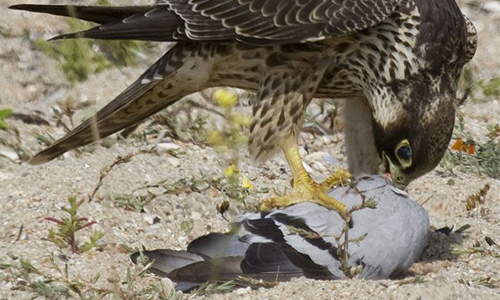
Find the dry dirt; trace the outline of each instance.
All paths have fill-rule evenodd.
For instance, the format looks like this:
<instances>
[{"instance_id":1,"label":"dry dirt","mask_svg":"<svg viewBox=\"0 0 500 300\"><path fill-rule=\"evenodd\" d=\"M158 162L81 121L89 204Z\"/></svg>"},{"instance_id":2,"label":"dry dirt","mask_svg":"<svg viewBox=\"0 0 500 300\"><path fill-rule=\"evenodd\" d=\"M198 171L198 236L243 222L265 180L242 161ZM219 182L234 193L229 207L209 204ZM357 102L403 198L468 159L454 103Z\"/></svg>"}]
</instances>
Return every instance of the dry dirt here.
<instances>
[{"instance_id":1,"label":"dry dirt","mask_svg":"<svg viewBox=\"0 0 500 300\"><path fill-rule=\"evenodd\" d=\"M94 250L78 255L57 247L47 239L48 229L56 226L44 219L48 216L61 217L68 197L84 198L93 191L99 179L100 171L121 156L151 148L153 144L121 140L108 148L98 145L92 153L84 152L76 156L74 151L48 164L37 166L16 162L15 154L6 147L0 148L1 153L14 155L13 160L0 155L0 264L17 263L22 257L47 274L55 274L48 261L51 254L60 267L67 263L70 277L88 281L99 273L100 277L95 286L112 288L124 280L128 268L134 268L123 245L133 248L184 248L191 239L214 230L225 230L228 224L217 214L216 204L227 198L215 189L158 196L141 211L125 210L108 196L113 193L130 194L138 188L165 180L168 184L189 177L204 179L221 177L227 165L227 155L220 155L208 146L181 142L165 137L159 142L177 144L181 153L176 159L164 151L138 155L128 163L117 166L105 179L93 202L82 204L80 214L98 222L91 229L103 231L105 247L100 251ZM318 281L301 278L269 289L240 289L227 294L209 295L211 299L500 299L500 247L486 243L486 236L500 244L500 181L472 172L457 172L455 177L440 176L441 167L413 183L408 190L411 197L425 206L435 227L472 225L463 235L461 248L468 249L478 246L487 252L452 256L446 251L449 244L459 239L436 234L423 260L417 263L407 277L399 280L369 281L354 280L332 281ZM18 113L28 113L38 109L52 126L29 125L17 120L6 120L10 125L19 129L23 148L28 156L43 148L35 138L35 133L48 133L59 138L65 132L54 126L52 107L59 101L71 97L79 101L95 101L99 107L125 88L161 54L161 50L134 67L107 70L82 83L70 84L54 60L48 57L33 44L33 40L50 37L66 29L66 24L61 18L10 11L6 6L26 2L21 0L2 0L0 4L0 109L9 108ZM500 17L499 1L459 1L465 13L471 17L479 32L479 49L469 68L477 80L498 76L500 69ZM240 161L241 172L247 176L255 187L270 187L271 193L289 188L285 160L279 156L261 166L255 166L245 154ZM317 178L324 177L335 168L319 159L325 151L345 164L341 132L324 137L307 133L302 136L310 154L305 158ZM462 108L466 127L477 141L486 141L487 125L500 123L500 99L490 98L486 100L468 102ZM0 299L29 299L37 297L31 292L17 290L23 282L9 280L9 271L0 269ZM465 209L465 197L479 191L487 182L492 186L484 202L470 212ZM138 279L133 285L137 289L156 281L151 277ZM41 0L36 3L88 3L92 1L53 1ZM251 194L247 201L267 196ZM228 215L233 216L242 208L237 206ZM85 240L91 230L84 230L81 239ZM74 116L78 123L82 117L81 113ZM0 137L9 139L4 131Z\"/></svg>"}]
</instances>

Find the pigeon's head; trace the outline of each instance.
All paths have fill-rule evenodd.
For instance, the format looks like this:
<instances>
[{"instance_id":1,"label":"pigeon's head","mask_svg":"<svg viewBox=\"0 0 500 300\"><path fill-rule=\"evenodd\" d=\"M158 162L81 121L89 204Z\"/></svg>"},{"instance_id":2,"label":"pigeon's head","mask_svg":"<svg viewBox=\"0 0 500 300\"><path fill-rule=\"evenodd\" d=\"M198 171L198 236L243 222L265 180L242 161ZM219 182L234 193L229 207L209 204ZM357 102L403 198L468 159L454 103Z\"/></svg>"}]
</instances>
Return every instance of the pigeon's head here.
<instances>
[{"instance_id":1,"label":"pigeon's head","mask_svg":"<svg viewBox=\"0 0 500 300\"><path fill-rule=\"evenodd\" d=\"M412 84L410 89L405 89L403 93L398 93L397 88L390 101L391 105L383 105L373 109L373 128L376 147L383 164L383 172L390 173L392 180L397 186L404 188L413 180L431 171L437 166L444 155L449 144L454 126L455 114L457 102L452 94L444 93L438 93L431 90L431 85L422 82Z\"/></svg>"}]
</instances>

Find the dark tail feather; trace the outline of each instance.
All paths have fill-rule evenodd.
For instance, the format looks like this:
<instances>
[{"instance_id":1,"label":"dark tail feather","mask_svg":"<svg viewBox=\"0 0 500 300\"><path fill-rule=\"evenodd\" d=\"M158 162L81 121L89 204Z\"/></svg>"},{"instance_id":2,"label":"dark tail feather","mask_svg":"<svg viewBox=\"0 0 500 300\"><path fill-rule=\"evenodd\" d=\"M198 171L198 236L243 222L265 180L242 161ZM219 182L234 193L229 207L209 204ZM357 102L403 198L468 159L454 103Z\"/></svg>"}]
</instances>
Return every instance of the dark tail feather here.
<instances>
[{"instance_id":1,"label":"dark tail feather","mask_svg":"<svg viewBox=\"0 0 500 300\"><path fill-rule=\"evenodd\" d=\"M249 244L238 241L238 234L230 234L213 233L194 240L188 247L188 251L159 250L147 251L141 253L153 262L149 270L155 274L163 277L167 277L178 283L177 289L186 291L206 282L216 282L223 283L228 281L235 280L237 285L254 285L254 283L243 282L237 277L242 276L270 282L281 281L286 281L303 275L303 271L291 263L277 244ZM136 263L140 253L134 253L131 260ZM191 251L200 252L195 254ZM242 252L243 248L248 249ZM221 246L217 242L222 242ZM238 251L242 254L237 255Z\"/></svg>"},{"instance_id":2,"label":"dark tail feather","mask_svg":"<svg viewBox=\"0 0 500 300\"><path fill-rule=\"evenodd\" d=\"M9 6L10 9L27 11L41 13L45 13L54 15L70 17L101 24L112 22L120 21L135 14L144 14L153 8L153 6L125 6L121 7L103 6L86 6L64 5L40 5L22 4L20 5Z\"/></svg>"},{"instance_id":3,"label":"dark tail feather","mask_svg":"<svg viewBox=\"0 0 500 300\"><path fill-rule=\"evenodd\" d=\"M157 41L174 41L173 37L179 27L184 25L182 19L169 9L167 5L147 6L128 6L124 7L98 6L30 5L16 5L9 7L12 9L51 14L76 18L101 24L101 25L85 31L61 35L53 38L51 40L78 38L109 39Z\"/></svg>"},{"instance_id":4,"label":"dark tail feather","mask_svg":"<svg viewBox=\"0 0 500 300\"><path fill-rule=\"evenodd\" d=\"M243 257L220 257L190 264L172 271L168 276L171 279L178 282L195 282L202 283L210 281L211 282L221 282L233 280L239 276L244 275L240 267Z\"/></svg>"},{"instance_id":5,"label":"dark tail feather","mask_svg":"<svg viewBox=\"0 0 500 300\"><path fill-rule=\"evenodd\" d=\"M240 256L234 256L214 258L187 264L168 273L164 272L163 266L168 265L170 266L176 264L177 256L160 254L155 251L147 251L143 254L155 260L150 269L150 271L160 276L166 277L178 283L188 283L191 287L196 283L201 284L207 282L218 282L223 283L228 281L235 280L238 285L253 285L250 283L240 282L237 277L242 276L259 280L261 279L268 282L283 281L287 281L304 274L296 270L290 271L277 269L267 272L244 272L242 269L242 263L246 257ZM191 254L188 252L178 251L184 254ZM181 264L187 262L182 260ZM156 250L160 252L165 250Z\"/></svg>"},{"instance_id":6,"label":"dark tail feather","mask_svg":"<svg viewBox=\"0 0 500 300\"><path fill-rule=\"evenodd\" d=\"M149 259L149 261L154 261L148 270L156 275L169 278L177 283L176 290L180 290L184 292L189 292L206 282L226 282L234 279L238 276L243 275L240 266L242 257L225 257L221 258L204 260L198 255L185 251L161 250L145 251L141 253ZM139 252L132 255L132 261L136 264L140 254Z\"/></svg>"}]
</instances>

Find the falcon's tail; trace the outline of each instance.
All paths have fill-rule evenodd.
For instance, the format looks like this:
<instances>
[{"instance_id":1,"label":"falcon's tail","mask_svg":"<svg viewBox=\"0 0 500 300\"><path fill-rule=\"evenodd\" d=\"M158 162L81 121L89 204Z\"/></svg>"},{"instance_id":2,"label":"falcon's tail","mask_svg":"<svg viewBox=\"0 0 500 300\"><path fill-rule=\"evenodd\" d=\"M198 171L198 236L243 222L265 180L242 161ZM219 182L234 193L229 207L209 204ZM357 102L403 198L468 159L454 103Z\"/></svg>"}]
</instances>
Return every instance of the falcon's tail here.
<instances>
[{"instance_id":1,"label":"falcon's tail","mask_svg":"<svg viewBox=\"0 0 500 300\"><path fill-rule=\"evenodd\" d=\"M66 34L55 37L53 40L83 37L97 39L125 39L155 41L173 41L173 37L178 27L183 25L183 20L170 10L167 5L145 6L126 6L122 7L100 6L51 5L40 5L22 4L9 7L12 9L70 17L101 24L86 31Z\"/></svg>"},{"instance_id":2,"label":"falcon's tail","mask_svg":"<svg viewBox=\"0 0 500 300\"><path fill-rule=\"evenodd\" d=\"M203 69L207 64L207 56L201 58L200 54L204 51L207 45L200 44L182 43L175 46L169 51L136 81L92 117L81 124L55 143L32 158L29 162L35 165L45 163L61 155L71 149L83 146L92 142L110 135L134 124L174 103L184 96L206 88L208 77L200 76L191 76L191 63ZM186 61L190 61L186 67Z\"/></svg>"}]
</instances>

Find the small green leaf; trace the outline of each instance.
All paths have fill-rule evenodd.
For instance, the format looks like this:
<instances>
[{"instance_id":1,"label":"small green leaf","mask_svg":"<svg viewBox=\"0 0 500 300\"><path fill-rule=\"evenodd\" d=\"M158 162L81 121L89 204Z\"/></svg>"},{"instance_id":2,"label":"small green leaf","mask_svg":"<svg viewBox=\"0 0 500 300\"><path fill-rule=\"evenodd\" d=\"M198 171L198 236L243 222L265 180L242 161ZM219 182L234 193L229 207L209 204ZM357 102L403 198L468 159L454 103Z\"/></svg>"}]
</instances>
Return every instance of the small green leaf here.
<instances>
[{"instance_id":1,"label":"small green leaf","mask_svg":"<svg viewBox=\"0 0 500 300\"><path fill-rule=\"evenodd\" d=\"M5 109L0 109L0 130L7 130L8 128L8 124L4 120L12 114L12 110L8 108Z\"/></svg>"}]
</instances>

